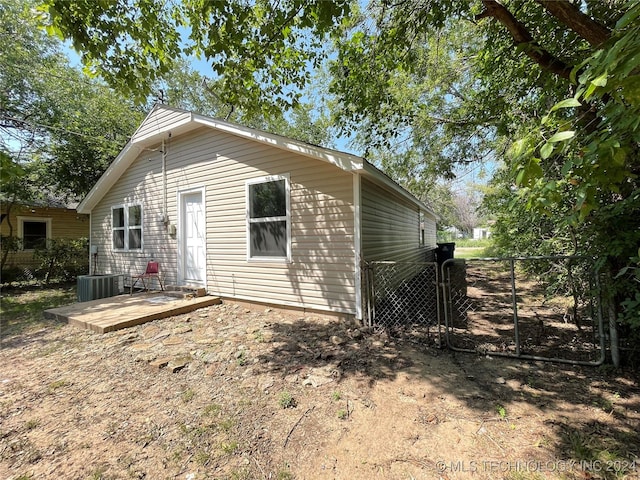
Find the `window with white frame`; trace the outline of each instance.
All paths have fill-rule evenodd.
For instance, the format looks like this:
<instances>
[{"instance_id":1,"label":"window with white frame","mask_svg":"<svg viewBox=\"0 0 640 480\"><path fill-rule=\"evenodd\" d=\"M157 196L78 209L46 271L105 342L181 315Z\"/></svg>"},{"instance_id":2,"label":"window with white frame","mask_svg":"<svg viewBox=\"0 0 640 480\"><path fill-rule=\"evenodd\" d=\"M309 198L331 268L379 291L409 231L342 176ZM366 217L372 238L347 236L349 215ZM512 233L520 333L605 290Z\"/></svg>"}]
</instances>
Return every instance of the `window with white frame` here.
<instances>
[{"instance_id":1,"label":"window with white frame","mask_svg":"<svg viewBox=\"0 0 640 480\"><path fill-rule=\"evenodd\" d=\"M112 207L112 242L114 250L138 250L142 249L142 209L141 205L129 205L127 206L118 206Z\"/></svg>"},{"instance_id":2,"label":"window with white frame","mask_svg":"<svg viewBox=\"0 0 640 480\"><path fill-rule=\"evenodd\" d=\"M419 245L424 247L425 243L425 215L423 211L420 211L419 216Z\"/></svg>"},{"instance_id":3,"label":"window with white frame","mask_svg":"<svg viewBox=\"0 0 640 480\"><path fill-rule=\"evenodd\" d=\"M277 259L288 260L290 256L290 199L289 180L288 176L279 175L254 179L247 182L247 227L248 259Z\"/></svg>"},{"instance_id":4,"label":"window with white frame","mask_svg":"<svg viewBox=\"0 0 640 480\"><path fill-rule=\"evenodd\" d=\"M47 244L47 240L51 238L51 218L46 218L24 217L18 216L19 230L19 235L22 240L22 246L23 250L32 250L40 248L46 248Z\"/></svg>"}]
</instances>

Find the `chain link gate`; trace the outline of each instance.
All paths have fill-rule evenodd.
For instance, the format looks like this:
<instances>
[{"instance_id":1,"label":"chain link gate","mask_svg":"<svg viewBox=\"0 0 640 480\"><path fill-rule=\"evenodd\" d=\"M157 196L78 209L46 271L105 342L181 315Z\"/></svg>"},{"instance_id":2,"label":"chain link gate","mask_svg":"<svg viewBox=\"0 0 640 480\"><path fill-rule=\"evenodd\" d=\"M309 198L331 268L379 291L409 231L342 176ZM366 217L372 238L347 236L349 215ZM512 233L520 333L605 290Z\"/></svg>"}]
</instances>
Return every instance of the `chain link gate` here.
<instances>
[{"instance_id":1,"label":"chain link gate","mask_svg":"<svg viewBox=\"0 0 640 480\"><path fill-rule=\"evenodd\" d=\"M447 348L457 351L532 360L584 365L601 365L605 359L605 340L599 278L594 259L574 256L544 256L538 257L471 259L448 259L440 266L434 262L394 262L386 261L362 262L363 318L364 324L379 329L390 330L411 327L437 327L438 345L442 344L441 333L443 329Z\"/></svg>"},{"instance_id":2,"label":"chain link gate","mask_svg":"<svg viewBox=\"0 0 640 480\"><path fill-rule=\"evenodd\" d=\"M446 344L452 350L523 359L585 365L601 365L605 359L604 333L599 281L594 259L574 256L543 256L539 257L472 259L451 259L444 262L441 269L444 325Z\"/></svg>"},{"instance_id":3,"label":"chain link gate","mask_svg":"<svg viewBox=\"0 0 640 480\"><path fill-rule=\"evenodd\" d=\"M405 262L375 261L373 262L363 262L363 273L362 277L364 308L363 314L365 325L381 329L391 330L409 326L419 326L428 328L439 325L440 311L440 295L438 285L438 265L434 262Z\"/></svg>"}]
</instances>

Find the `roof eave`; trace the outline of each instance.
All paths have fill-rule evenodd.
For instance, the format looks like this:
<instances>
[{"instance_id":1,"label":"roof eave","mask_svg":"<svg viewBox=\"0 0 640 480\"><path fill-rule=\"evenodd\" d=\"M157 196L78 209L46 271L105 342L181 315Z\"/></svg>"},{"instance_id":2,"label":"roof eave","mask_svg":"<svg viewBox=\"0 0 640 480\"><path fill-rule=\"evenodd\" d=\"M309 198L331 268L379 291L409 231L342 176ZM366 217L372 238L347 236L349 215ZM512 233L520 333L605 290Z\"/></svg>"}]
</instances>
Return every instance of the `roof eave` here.
<instances>
[{"instance_id":1,"label":"roof eave","mask_svg":"<svg viewBox=\"0 0 640 480\"><path fill-rule=\"evenodd\" d=\"M352 172L363 168L365 160L358 156L309 144L278 135L269 133L230 123L218 119L197 114L193 114L193 120L195 123L210 127L218 130L284 150L291 151L304 156L318 160L324 161L338 167L345 171Z\"/></svg>"}]
</instances>

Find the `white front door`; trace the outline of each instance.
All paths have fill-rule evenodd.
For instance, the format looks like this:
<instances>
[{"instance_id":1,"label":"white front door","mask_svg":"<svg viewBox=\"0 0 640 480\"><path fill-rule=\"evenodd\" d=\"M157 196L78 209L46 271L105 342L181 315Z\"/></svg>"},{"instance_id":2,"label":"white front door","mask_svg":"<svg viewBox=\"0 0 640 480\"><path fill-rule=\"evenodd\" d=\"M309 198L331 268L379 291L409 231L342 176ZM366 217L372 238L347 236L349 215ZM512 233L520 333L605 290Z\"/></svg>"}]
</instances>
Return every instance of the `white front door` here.
<instances>
[{"instance_id":1,"label":"white front door","mask_svg":"<svg viewBox=\"0 0 640 480\"><path fill-rule=\"evenodd\" d=\"M204 205L204 194L203 190L188 192L180 194L181 211L180 233L179 268L179 278L182 284L205 285L206 259L206 227Z\"/></svg>"}]
</instances>

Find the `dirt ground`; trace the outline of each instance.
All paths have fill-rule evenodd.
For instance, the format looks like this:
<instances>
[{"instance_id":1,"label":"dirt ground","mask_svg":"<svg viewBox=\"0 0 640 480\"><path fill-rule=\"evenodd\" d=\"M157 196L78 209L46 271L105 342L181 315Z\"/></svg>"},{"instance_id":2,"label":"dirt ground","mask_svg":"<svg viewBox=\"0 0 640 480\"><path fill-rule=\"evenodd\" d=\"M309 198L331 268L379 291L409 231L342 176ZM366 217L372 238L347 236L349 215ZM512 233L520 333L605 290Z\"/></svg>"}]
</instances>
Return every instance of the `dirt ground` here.
<instances>
[{"instance_id":1,"label":"dirt ground","mask_svg":"<svg viewBox=\"0 0 640 480\"><path fill-rule=\"evenodd\" d=\"M640 478L640 393L637 374L605 368L563 366L550 363L515 361L437 349L434 337L418 331L407 331L394 338L326 317L228 303L104 335L53 322L40 324L37 328L2 338L0 346L0 479L395 479L543 479Z\"/></svg>"}]
</instances>

